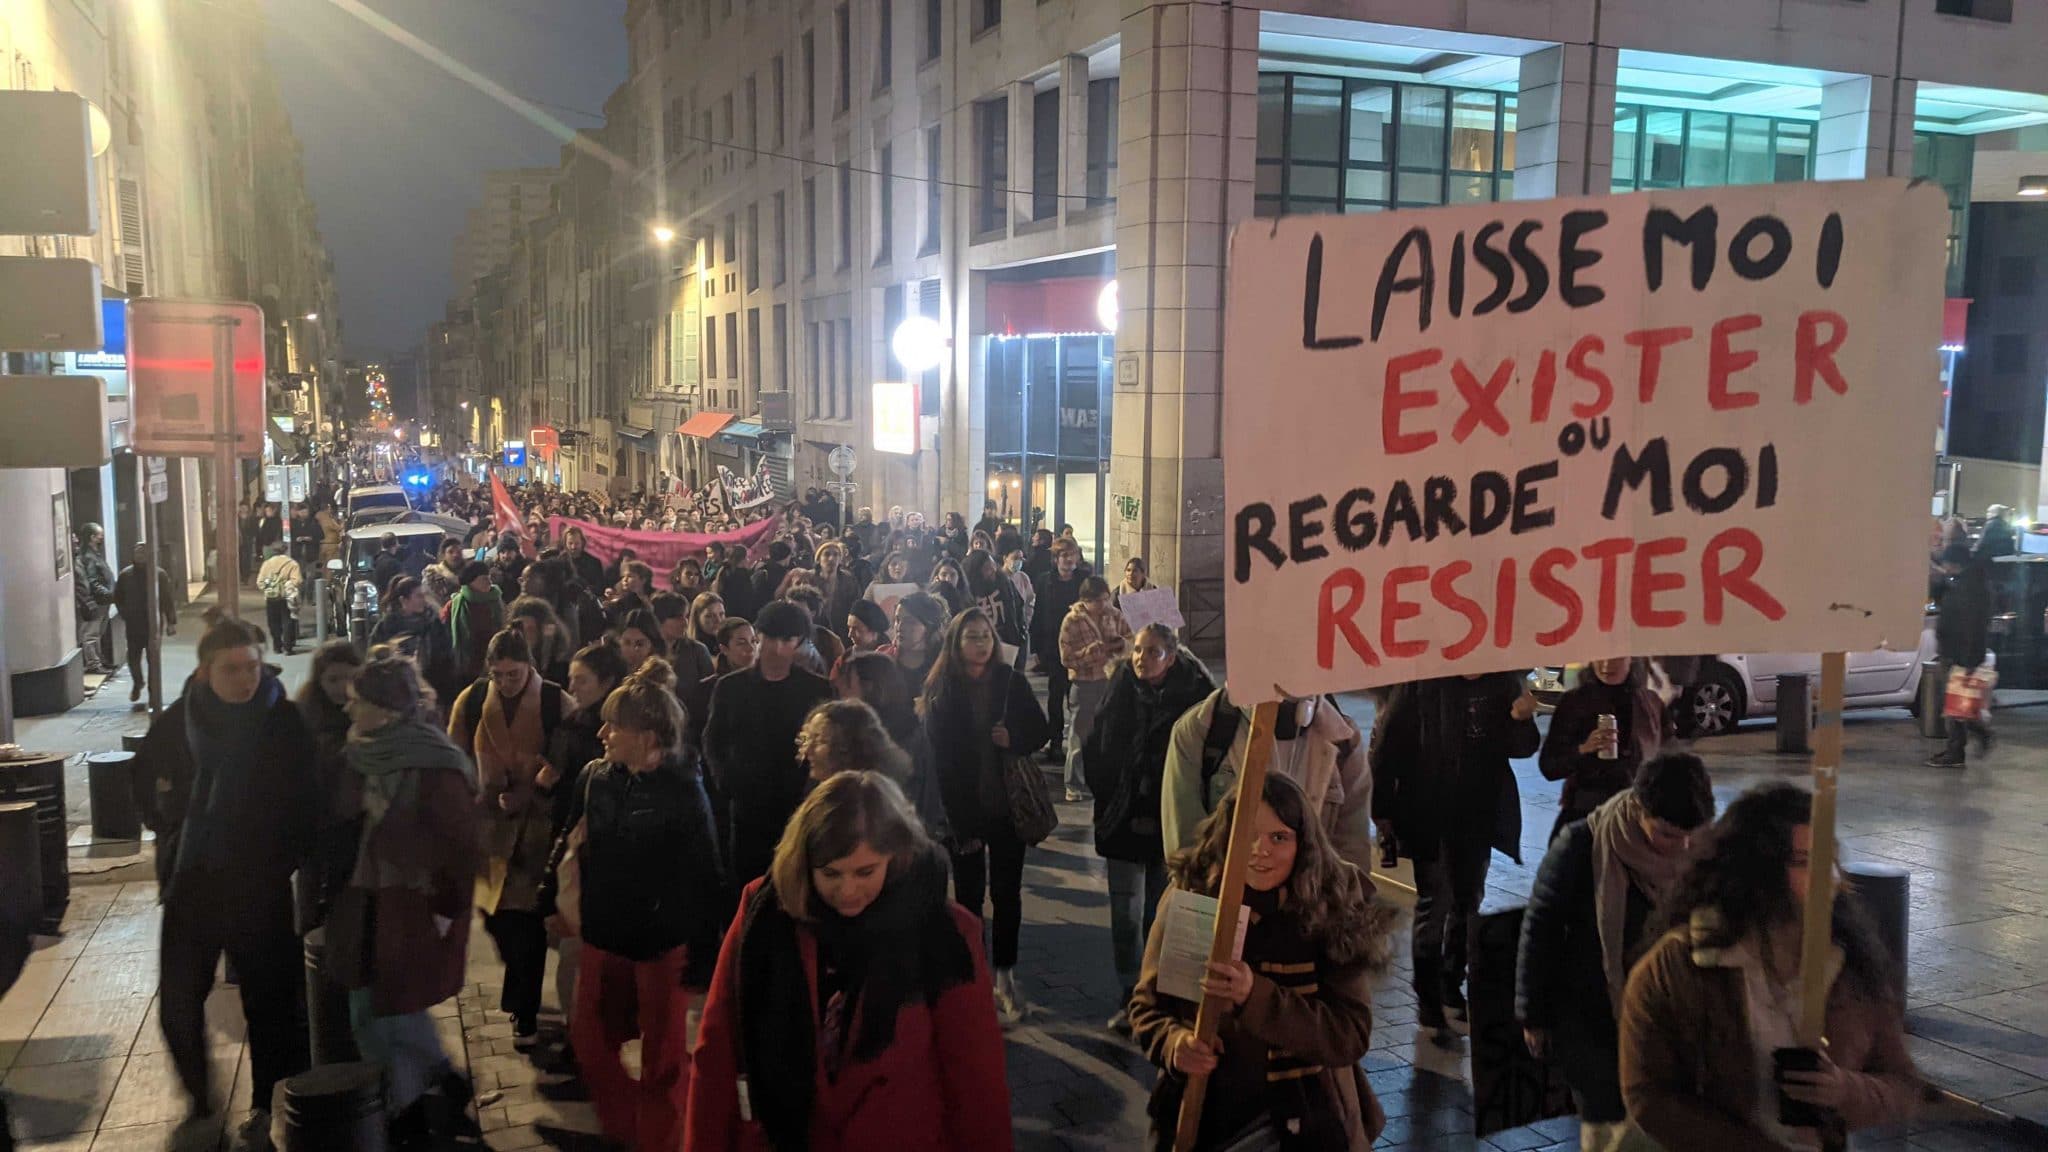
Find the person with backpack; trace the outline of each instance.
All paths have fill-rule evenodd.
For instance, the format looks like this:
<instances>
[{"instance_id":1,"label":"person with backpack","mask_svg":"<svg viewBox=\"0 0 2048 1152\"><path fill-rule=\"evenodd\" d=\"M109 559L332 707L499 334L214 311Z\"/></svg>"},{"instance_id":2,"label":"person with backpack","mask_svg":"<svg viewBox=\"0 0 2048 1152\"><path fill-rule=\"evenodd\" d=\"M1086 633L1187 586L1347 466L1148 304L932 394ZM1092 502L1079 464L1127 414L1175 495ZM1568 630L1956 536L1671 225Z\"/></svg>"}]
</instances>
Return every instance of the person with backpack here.
<instances>
[{"instance_id":1,"label":"person with backpack","mask_svg":"<svg viewBox=\"0 0 2048 1152\"><path fill-rule=\"evenodd\" d=\"M387 646L396 653L412 660L436 696L430 707L444 707L453 699L460 685L451 631L431 606L424 582L419 578L400 576L393 581L391 598L370 637L371 647Z\"/></svg>"},{"instance_id":2,"label":"person with backpack","mask_svg":"<svg viewBox=\"0 0 2048 1152\"><path fill-rule=\"evenodd\" d=\"M475 900L506 968L500 1008L512 1017L515 1043L531 1043L536 1037L547 944L538 894L553 841L553 809L539 793L540 778L550 770L545 755L566 711L564 690L539 676L524 632L512 626L491 637L486 653L487 674L462 692L450 714L449 735L458 747L471 752L476 763L484 827L484 856L479 866Z\"/></svg>"},{"instance_id":3,"label":"person with backpack","mask_svg":"<svg viewBox=\"0 0 2048 1152\"><path fill-rule=\"evenodd\" d=\"M1283 701L1278 712L1270 771L1287 776L1301 786L1340 856L1369 873L1373 860L1372 781L1360 733L1330 696ZM1161 788L1161 826L1167 856L1194 846L1196 827L1233 791L1249 742L1252 715L1220 688L1181 717L1174 727Z\"/></svg>"}]
</instances>

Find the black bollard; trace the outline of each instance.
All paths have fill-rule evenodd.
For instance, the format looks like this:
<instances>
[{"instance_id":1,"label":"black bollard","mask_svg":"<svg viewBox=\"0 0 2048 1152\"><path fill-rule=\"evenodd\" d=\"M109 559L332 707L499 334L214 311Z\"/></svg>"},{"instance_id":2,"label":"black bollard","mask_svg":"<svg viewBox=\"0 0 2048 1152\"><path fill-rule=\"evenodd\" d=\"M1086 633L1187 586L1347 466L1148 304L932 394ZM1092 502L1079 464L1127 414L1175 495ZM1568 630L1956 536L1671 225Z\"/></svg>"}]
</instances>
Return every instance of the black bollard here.
<instances>
[{"instance_id":1,"label":"black bollard","mask_svg":"<svg viewBox=\"0 0 2048 1152\"><path fill-rule=\"evenodd\" d=\"M1870 914L1879 938L1891 953L1896 993L1901 1004L1906 1003L1908 934L1910 926L1910 873L1905 867L1888 864L1845 861L1840 868L1844 877Z\"/></svg>"},{"instance_id":2,"label":"black bollard","mask_svg":"<svg viewBox=\"0 0 2048 1152\"><path fill-rule=\"evenodd\" d=\"M327 979L324 972L325 954L325 927L316 927L307 932L304 938L306 997L311 1055L316 1066L353 1064L361 1058L353 1037L350 1015L348 990Z\"/></svg>"},{"instance_id":3,"label":"black bollard","mask_svg":"<svg viewBox=\"0 0 2048 1152\"><path fill-rule=\"evenodd\" d=\"M366 1063L346 1063L321 1066L284 1081L280 1091L281 1152L387 1152L387 1136L381 1067Z\"/></svg>"},{"instance_id":4,"label":"black bollard","mask_svg":"<svg viewBox=\"0 0 2048 1152\"><path fill-rule=\"evenodd\" d=\"M141 839L142 821L136 805L133 784L136 756L133 751L91 753L87 758L90 811L92 836L97 840L132 841Z\"/></svg>"},{"instance_id":5,"label":"black bollard","mask_svg":"<svg viewBox=\"0 0 2048 1152\"><path fill-rule=\"evenodd\" d=\"M1916 697L1916 719L1919 736L1930 739L1945 739L1948 735L1944 714L1946 683L1942 671L1943 665L1940 661L1931 660L1922 662Z\"/></svg>"},{"instance_id":6,"label":"black bollard","mask_svg":"<svg viewBox=\"0 0 2048 1152\"><path fill-rule=\"evenodd\" d=\"M36 925L43 919L42 853L40 848L36 806L30 801L0 802L0 923Z\"/></svg>"}]
</instances>

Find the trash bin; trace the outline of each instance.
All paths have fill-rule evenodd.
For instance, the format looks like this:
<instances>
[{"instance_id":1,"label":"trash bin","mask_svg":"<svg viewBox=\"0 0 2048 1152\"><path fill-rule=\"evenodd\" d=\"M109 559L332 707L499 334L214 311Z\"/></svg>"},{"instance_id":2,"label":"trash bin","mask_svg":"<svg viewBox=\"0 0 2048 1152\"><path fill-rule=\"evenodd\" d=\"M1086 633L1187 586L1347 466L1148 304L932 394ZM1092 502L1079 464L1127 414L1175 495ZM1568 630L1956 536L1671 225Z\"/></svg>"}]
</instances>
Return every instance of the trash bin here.
<instances>
[{"instance_id":1,"label":"trash bin","mask_svg":"<svg viewBox=\"0 0 2048 1152\"><path fill-rule=\"evenodd\" d=\"M142 824L136 802L133 781L137 757L133 751L91 753L87 758L91 827L95 840L133 841L140 839Z\"/></svg>"},{"instance_id":2,"label":"trash bin","mask_svg":"<svg viewBox=\"0 0 2048 1152\"><path fill-rule=\"evenodd\" d=\"M1943 664L1937 660L1928 660L1921 663L1917 693L1916 718L1919 735L1929 739L1947 739L1946 723L1943 713L1946 691L1945 678L1942 673Z\"/></svg>"},{"instance_id":3,"label":"trash bin","mask_svg":"<svg viewBox=\"0 0 2048 1152\"><path fill-rule=\"evenodd\" d=\"M0 761L0 802L26 801L34 804L40 852L43 905L41 932L55 935L68 906L70 886L68 864L68 830L65 793L65 756L30 753L20 760Z\"/></svg>"},{"instance_id":4,"label":"trash bin","mask_svg":"<svg viewBox=\"0 0 2048 1152\"><path fill-rule=\"evenodd\" d=\"M1910 873L1902 866L1869 862L1843 862L1841 871L1852 889L1856 892L1871 916L1878 936L1891 953L1896 993L1900 1004L1906 1003L1908 934L1910 926Z\"/></svg>"},{"instance_id":5,"label":"trash bin","mask_svg":"<svg viewBox=\"0 0 2048 1152\"><path fill-rule=\"evenodd\" d=\"M324 973L325 939L324 927L315 927L304 936L304 958L310 1049L315 1066L352 1064L361 1058L353 1037L349 1008L349 991L326 978Z\"/></svg>"},{"instance_id":6,"label":"trash bin","mask_svg":"<svg viewBox=\"0 0 2048 1152\"><path fill-rule=\"evenodd\" d=\"M1806 674L1783 674L1777 680L1776 711L1776 751L1781 754L1810 754L1813 719L1813 705L1810 680Z\"/></svg>"},{"instance_id":7,"label":"trash bin","mask_svg":"<svg viewBox=\"0 0 2048 1152\"><path fill-rule=\"evenodd\" d=\"M0 802L0 921L12 924L35 924L43 918L42 852L40 847L36 805L28 801Z\"/></svg>"},{"instance_id":8,"label":"trash bin","mask_svg":"<svg viewBox=\"0 0 2048 1152\"><path fill-rule=\"evenodd\" d=\"M281 1152L387 1152L387 1139L381 1067L367 1063L342 1063L318 1067L284 1081L280 1088Z\"/></svg>"}]
</instances>

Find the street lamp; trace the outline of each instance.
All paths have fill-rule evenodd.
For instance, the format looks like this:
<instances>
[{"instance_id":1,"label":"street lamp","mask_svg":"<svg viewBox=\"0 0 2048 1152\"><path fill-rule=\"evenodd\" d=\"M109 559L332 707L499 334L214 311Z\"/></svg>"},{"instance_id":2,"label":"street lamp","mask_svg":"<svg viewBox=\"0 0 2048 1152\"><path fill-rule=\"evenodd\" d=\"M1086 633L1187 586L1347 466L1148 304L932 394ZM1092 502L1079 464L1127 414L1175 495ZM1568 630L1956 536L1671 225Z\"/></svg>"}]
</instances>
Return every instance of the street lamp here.
<instances>
[{"instance_id":1,"label":"street lamp","mask_svg":"<svg viewBox=\"0 0 2048 1152\"><path fill-rule=\"evenodd\" d=\"M912 373L921 373L936 367L943 357L946 342L944 331L937 321L927 317L914 315L905 319L894 332L890 346L895 357L905 370Z\"/></svg>"},{"instance_id":2,"label":"street lamp","mask_svg":"<svg viewBox=\"0 0 2048 1152\"><path fill-rule=\"evenodd\" d=\"M1120 314L1120 305L1118 285L1116 281L1112 280L1104 286L1097 299L1097 318L1103 330L1112 333L1117 331Z\"/></svg>"},{"instance_id":3,"label":"street lamp","mask_svg":"<svg viewBox=\"0 0 2048 1152\"><path fill-rule=\"evenodd\" d=\"M672 228L665 225L656 225L652 231L653 237L658 244L667 245L675 241L676 233Z\"/></svg>"},{"instance_id":4,"label":"street lamp","mask_svg":"<svg viewBox=\"0 0 2048 1152\"><path fill-rule=\"evenodd\" d=\"M469 401L461 401L459 407L464 410L469 409L470 405Z\"/></svg>"},{"instance_id":5,"label":"street lamp","mask_svg":"<svg viewBox=\"0 0 2048 1152\"><path fill-rule=\"evenodd\" d=\"M303 319L308 322L317 322L319 319L319 313L315 312L310 312L304 315Z\"/></svg>"}]
</instances>

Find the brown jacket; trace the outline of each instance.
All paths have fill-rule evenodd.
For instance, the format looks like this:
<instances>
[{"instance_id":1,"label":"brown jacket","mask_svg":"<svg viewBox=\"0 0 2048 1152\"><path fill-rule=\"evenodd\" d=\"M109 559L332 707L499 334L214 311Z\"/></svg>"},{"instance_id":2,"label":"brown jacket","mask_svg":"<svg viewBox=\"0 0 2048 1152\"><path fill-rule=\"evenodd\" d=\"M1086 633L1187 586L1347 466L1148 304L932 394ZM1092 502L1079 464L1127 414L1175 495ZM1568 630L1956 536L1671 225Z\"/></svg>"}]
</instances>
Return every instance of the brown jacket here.
<instances>
[{"instance_id":1,"label":"brown jacket","mask_svg":"<svg viewBox=\"0 0 2048 1152\"><path fill-rule=\"evenodd\" d=\"M1696 924L1671 931L1640 960L1630 976L1623 1001L1620 1028L1620 1079L1629 1117L1668 1152L1718 1152L1771 1146L1750 1122L1758 1107L1757 1061L1750 1038L1743 966L1750 954L1745 950L1695 947ZM1826 1046L1831 1059L1852 1077L1851 1094L1840 1112L1849 1130L1902 1121L1912 1113L1920 1083L1905 1046L1900 1007L1872 1002L1839 979L1832 981L1826 1017Z\"/></svg>"},{"instance_id":2,"label":"brown jacket","mask_svg":"<svg viewBox=\"0 0 2048 1152\"><path fill-rule=\"evenodd\" d=\"M1113 606L1098 615L1090 611L1084 600L1071 607L1058 630L1059 657L1075 682L1106 681L1110 671L1109 664L1128 655L1132 633L1121 612Z\"/></svg>"},{"instance_id":3,"label":"brown jacket","mask_svg":"<svg viewBox=\"0 0 2048 1152\"><path fill-rule=\"evenodd\" d=\"M1325 1066L1319 1075L1351 1140L1342 1152L1367 1152L1386 1119L1358 1065L1371 1044L1371 969L1363 962L1342 967L1319 961L1318 990L1310 996L1283 988L1259 972L1259 956L1244 957L1254 970L1253 990L1243 1005L1223 1018L1218 1035L1224 1049L1206 1091L1211 1102L1224 1095L1238 1098L1267 1091L1268 1049L1276 1047ZM1156 987L1165 920L1165 895L1148 938L1139 979L1127 1008L1134 1040L1162 1072L1154 1091L1154 1144L1170 1148L1184 1077L1170 1068L1171 1053L1176 1034L1192 1033L1196 1004L1160 993Z\"/></svg>"}]
</instances>

